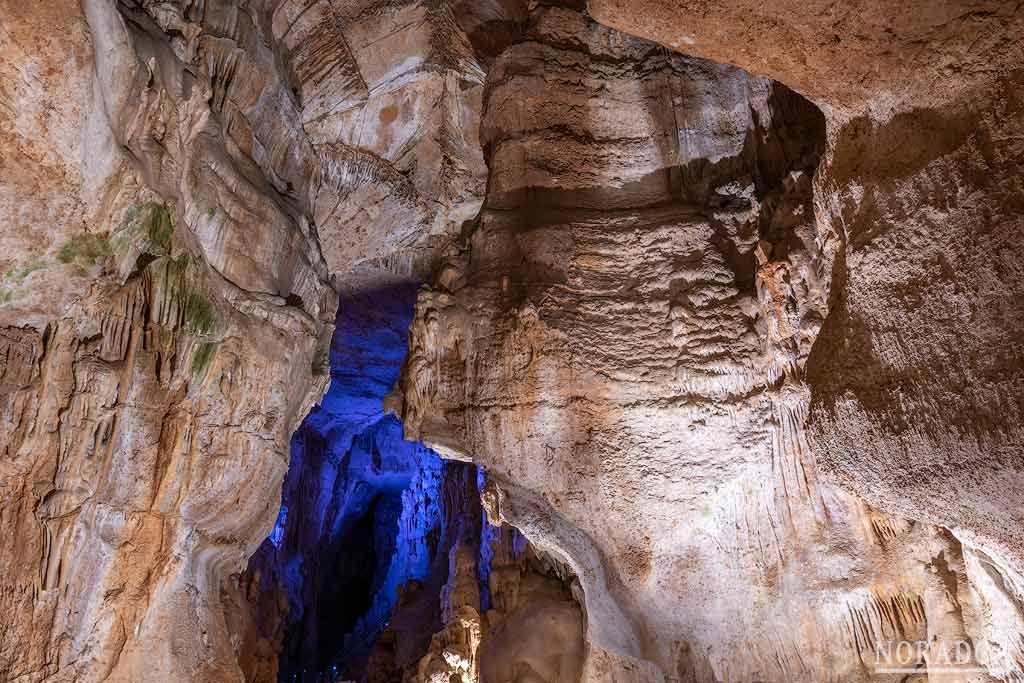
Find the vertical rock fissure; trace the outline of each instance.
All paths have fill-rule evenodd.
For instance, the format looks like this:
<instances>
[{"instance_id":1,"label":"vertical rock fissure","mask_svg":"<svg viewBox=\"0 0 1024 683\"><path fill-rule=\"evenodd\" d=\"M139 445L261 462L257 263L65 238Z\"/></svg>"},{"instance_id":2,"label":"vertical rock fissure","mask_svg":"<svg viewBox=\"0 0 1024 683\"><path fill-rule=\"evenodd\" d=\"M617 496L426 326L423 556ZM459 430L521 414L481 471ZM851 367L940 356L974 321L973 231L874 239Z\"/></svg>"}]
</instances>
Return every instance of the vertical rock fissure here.
<instances>
[{"instance_id":1,"label":"vertical rock fissure","mask_svg":"<svg viewBox=\"0 0 1024 683\"><path fill-rule=\"evenodd\" d=\"M497 643L522 642L534 620L542 617L559 626L557 630L532 628L534 639L562 634L563 670L570 673L581 661L582 634L579 609L569 588L574 578L555 560L532 551L519 531L485 516L480 499L487 480L483 470L467 462L446 462L422 444L403 440L402 425L394 415L384 413L384 399L399 371L416 294L415 284L403 283L342 296L331 353L332 387L294 435L278 521L237 582L246 603L235 612L242 616L232 628L241 644L239 662L249 682L315 683L353 680L385 683L409 677L426 682L445 670L467 682L478 680L488 667L499 673L517 665ZM551 645L537 647L533 669L548 672ZM558 680L575 681L576 674Z\"/></svg>"},{"instance_id":2,"label":"vertical rock fissure","mask_svg":"<svg viewBox=\"0 0 1024 683\"><path fill-rule=\"evenodd\" d=\"M416 598L419 611L400 626L402 652L394 655L401 665L412 664L441 625L439 593L447 575L447 554L462 526L479 525L479 503L473 504L473 492L463 485L465 463L446 463L423 445L404 441L400 421L384 412L383 398L397 377L403 354L417 286L411 282L341 296L331 355L331 388L292 438L289 470L282 488L282 510L275 528L250 561L244 578L253 622L253 652L240 658L249 680L332 681L338 676L363 679L379 635L389 627L397 604ZM427 599L423 585L433 588L433 599Z\"/></svg>"}]
</instances>

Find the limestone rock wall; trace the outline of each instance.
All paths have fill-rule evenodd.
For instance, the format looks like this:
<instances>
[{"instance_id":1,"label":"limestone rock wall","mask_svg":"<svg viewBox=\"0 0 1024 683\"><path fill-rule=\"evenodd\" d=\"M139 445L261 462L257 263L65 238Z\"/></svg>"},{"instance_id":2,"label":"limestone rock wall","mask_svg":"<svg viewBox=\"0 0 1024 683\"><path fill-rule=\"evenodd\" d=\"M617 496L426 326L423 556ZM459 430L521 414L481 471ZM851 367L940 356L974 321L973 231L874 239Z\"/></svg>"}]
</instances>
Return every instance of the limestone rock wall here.
<instances>
[{"instance_id":1,"label":"limestone rock wall","mask_svg":"<svg viewBox=\"0 0 1024 683\"><path fill-rule=\"evenodd\" d=\"M152 25L127 21L112 3L4 5L4 87L15 95L5 112L4 193L5 286L2 381L3 505L4 534L0 679L6 681L241 680L219 600L219 582L228 569L243 564L276 516L274 497L286 469L288 438L325 384L322 359L336 300L314 240L263 186L245 180L252 159L223 145L219 121L208 105L210 81L188 72L167 44L147 37ZM261 230L244 260L231 240L247 227ZM224 230L213 236L197 223L219 217Z\"/></svg>"},{"instance_id":2,"label":"limestone rock wall","mask_svg":"<svg viewBox=\"0 0 1024 683\"><path fill-rule=\"evenodd\" d=\"M445 4L323 3L218 3L85 0L0 6L2 177L0 199L3 279L0 297L4 529L0 681L244 680L237 663L240 636L227 632L221 590L226 575L241 569L276 517L291 435L327 386L327 352L338 299L330 279L362 263L393 272L429 267L434 241L443 243L480 201L483 167L473 119L482 76Z\"/></svg>"},{"instance_id":3,"label":"limestone rock wall","mask_svg":"<svg viewBox=\"0 0 1024 683\"><path fill-rule=\"evenodd\" d=\"M969 0L907 5L891 0L857 0L839 5L823 0L778 0L766 6L751 0L640 0L587 0L587 7L597 21L631 34L656 41L672 49L740 67L777 80L815 100L831 120L869 113L878 120L917 108L945 107L968 96L977 86L994 83L1021 67L1024 48L1016 38L1023 21L1017 3L998 0Z\"/></svg>"},{"instance_id":4,"label":"limestone rock wall","mask_svg":"<svg viewBox=\"0 0 1024 683\"><path fill-rule=\"evenodd\" d=\"M274 526L291 435L324 391L339 290L368 288L392 275L426 277L397 394L407 436L488 468L493 515L519 528L565 579L537 578L511 557L479 594L479 558L457 543L449 560L445 625L416 675L531 680L555 664L572 679L577 661L553 664L545 648L581 628L583 680L872 680L877 643L895 639L970 643L986 651L984 679L1020 680L1024 560L1021 544L1022 282L1018 238L1022 225L1022 13L1017 2L800 1L226 0L0 0L0 554L0 681L238 681L272 673L273 645L251 635L258 616L230 580ZM552 608L550 640L522 652L522 625ZM934 680L955 679L932 654L912 663ZM585 608L578 623L566 585Z\"/></svg>"},{"instance_id":5,"label":"limestone rock wall","mask_svg":"<svg viewBox=\"0 0 1024 683\"><path fill-rule=\"evenodd\" d=\"M777 3L764 21L743 21L748 2L701 3L700 11L687 17L677 3L592 0L589 7L600 20L687 51L736 64L791 84L821 107L828 119L828 146L816 180L816 210L820 227L844 245L835 266L830 312L808 367L812 398L810 432L815 451L828 477L880 508L946 526L968 545L983 547L1007 585L1017 585L1022 568L1021 469L1022 328L1018 234L1022 225L1021 170L1024 159L1020 89L1024 47L1018 38L1024 18L1016 2L929 4L909 13L891 3ZM1023 594L1009 590L1018 604Z\"/></svg>"},{"instance_id":6,"label":"limestone rock wall","mask_svg":"<svg viewBox=\"0 0 1024 683\"><path fill-rule=\"evenodd\" d=\"M484 209L464 243L464 252L442 270L433 289L421 292L402 387L406 430L446 454L481 462L497 481L500 512L540 547L563 559L578 576L587 600L587 680L867 680L876 675L875 644L895 637L951 642L966 635L1002 648L1009 641L985 640L986 607L959 539L945 530L880 512L822 480L804 428L811 397L829 371L815 362L821 325L835 325L835 299L849 292L850 244L822 215L832 194L812 200L812 176L823 154L827 173L813 182L819 192L826 187L838 156L824 118L811 104L782 85L737 69L681 56L596 24L581 11L541 4L533 12L522 40L500 54L488 75L481 134L491 175ZM994 600L1012 613L1020 607L1012 589ZM843 453L825 449L826 465L844 466ZM992 664L992 673L1016 675L1017 667ZM909 519L922 518L907 504L894 510ZM864 439L856 447L864 453L877 443ZM856 359L864 345L848 345Z\"/></svg>"},{"instance_id":7,"label":"limestone rock wall","mask_svg":"<svg viewBox=\"0 0 1024 683\"><path fill-rule=\"evenodd\" d=\"M487 511L475 528L464 529L464 534L450 552L447 582L441 592L444 625L432 638L429 647L413 670L407 669L404 679L423 683L534 680L569 683L580 680L585 653L581 592L574 575L564 564L531 546L516 528L503 522L495 506L494 489L481 474L473 491L482 500Z\"/></svg>"},{"instance_id":8,"label":"limestone rock wall","mask_svg":"<svg viewBox=\"0 0 1024 683\"><path fill-rule=\"evenodd\" d=\"M4 680L137 680L155 677L165 680L240 680L220 609L218 583L226 569L242 565L273 519L277 508L267 493L277 490L286 467L288 436L311 403L315 387L316 321L297 312L267 310L268 320L254 320L224 305L214 316L214 331L199 331L192 307L222 302L158 278L181 278L176 260L163 255L121 287L96 285L60 319L42 332L5 337L5 356L29 360L19 377L9 363L4 378L4 519L10 530L3 554L5 624L2 646Z\"/></svg>"}]
</instances>

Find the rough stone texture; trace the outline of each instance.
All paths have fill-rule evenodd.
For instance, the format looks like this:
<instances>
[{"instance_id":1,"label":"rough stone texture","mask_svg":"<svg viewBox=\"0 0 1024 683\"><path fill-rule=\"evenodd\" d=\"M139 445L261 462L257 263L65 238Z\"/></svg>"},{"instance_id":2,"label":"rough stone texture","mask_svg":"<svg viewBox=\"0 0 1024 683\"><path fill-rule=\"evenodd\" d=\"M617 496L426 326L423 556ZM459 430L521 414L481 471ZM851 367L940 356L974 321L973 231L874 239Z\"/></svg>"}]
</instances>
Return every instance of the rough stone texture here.
<instances>
[{"instance_id":1,"label":"rough stone texture","mask_svg":"<svg viewBox=\"0 0 1024 683\"><path fill-rule=\"evenodd\" d=\"M945 108L958 100L969 101L972 90L984 84L990 86L1023 65L1024 49L1018 38L1024 22L1018 2L998 0L948 0L909 4L891 0L854 0L850 2L775 0L767 4L750 0L587 0L586 5L596 20L630 34L657 41L674 50L741 67L753 73L768 76L806 95L821 106L830 118L870 113L878 121L915 108Z\"/></svg>"},{"instance_id":2,"label":"rough stone texture","mask_svg":"<svg viewBox=\"0 0 1024 683\"><path fill-rule=\"evenodd\" d=\"M451 550L447 583L441 591L444 627L436 633L414 672L408 670L404 679L418 683L548 681L552 683L572 683L580 679L585 650L581 593L574 575L563 563L533 548L516 528L504 523L495 509L493 496L484 477L478 477L477 488L482 487L487 514L475 528L463 528L464 534Z\"/></svg>"},{"instance_id":3,"label":"rough stone texture","mask_svg":"<svg viewBox=\"0 0 1024 683\"><path fill-rule=\"evenodd\" d=\"M34 6L10 2L2 7L4 117L3 228L6 259L2 370L2 517L8 541L2 557L0 676L3 681L241 680L225 630L217 589L223 569L243 563L276 514L273 498L258 494L278 489L287 465L287 439L325 382L316 373L319 343L336 303L314 244L275 206L266 188L236 186L236 206L259 210L268 248L263 262L231 260L227 243L203 243L196 197L188 194L185 168L214 156L211 131L219 128L204 100L182 96L179 69L165 59L162 72L130 34L111 3L46 3ZM239 175L244 158L225 154L221 144L220 172ZM304 308L286 304L285 294L300 296Z\"/></svg>"},{"instance_id":4,"label":"rough stone texture","mask_svg":"<svg viewBox=\"0 0 1024 683\"><path fill-rule=\"evenodd\" d=\"M390 270L424 268L419 246L445 240L478 206L484 168L473 122L482 79L446 4L322 3L293 21L297 3L86 2L4 3L0 9L0 144L3 281L0 290L4 548L0 553L4 626L0 631L0 681L242 681L221 603L221 580L241 566L274 524L291 434L326 387L326 351L338 298L327 282L362 262ZM371 119L364 135L331 119L328 113ZM354 33L337 36L341 12Z\"/></svg>"},{"instance_id":5,"label":"rough stone texture","mask_svg":"<svg viewBox=\"0 0 1024 683\"><path fill-rule=\"evenodd\" d=\"M35 4L4 0L0 41L0 176L0 213L4 218L0 241L0 325L41 329L69 306L95 273L96 264L85 258L58 260L57 251L81 232L113 222L117 210L143 190L130 178L94 91L93 54L88 26L76 1Z\"/></svg>"},{"instance_id":6,"label":"rough stone texture","mask_svg":"<svg viewBox=\"0 0 1024 683\"><path fill-rule=\"evenodd\" d=\"M751 13L752 3L590 0L590 9L600 21L699 55L736 64L796 87L827 113L829 145L815 183L819 228L843 241L835 269L831 311L808 367L812 391L811 438L822 466L836 482L891 512L944 525L966 542L988 549L1006 577L1024 571L1022 461L1024 398L1024 311L1019 304L1024 284L1018 237L1024 224L1022 170L1024 159L1024 110L1021 99L1024 13L1017 2L938 2L914 7L889 2L819 3L774 2L766 14Z\"/></svg>"},{"instance_id":7,"label":"rough stone texture","mask_svg":"<svg viewBox=\"0 0 1024 683\"><path fill-rule=\"evenodd\" d=\"M3 628L0 632L0 681L241 680L220 605L218 585L226 569L242 565L277 515L275 497L287 464L287 439L324 386L322 338L337 302L312 236L298 228L268 189L243 180L251 159L223 146L219 121L207 105L210 81L188 77L191 98L182 87L184 68L136 25L129 29L111 3L3 4L5 102L3 175L5 255L15 258L5 276L2 381L2 519L6 531L1 557ZM232 235L258 226L264 251L241 260L232 249ZM198 223L222 213L223 234L212 236ZM190 173L204 174L203 201Z\"/></svg>"},{"instance_id":8,"label":"rough stone texture","mask_svg":"<svg viewBox=\"0 0 1024 683\"><path fill-rule=\"evenodd\" d=\"M929 641L933 649L909 662L931 680L1024 680L1024 551L1022 540L1022 282L1024 13L1017 2L602 0L527 3L510 0L86 0L0 1L0 525L0 681L235 681L272 679L285 604L236 576L275 521L291 434L327 386L327 351L339 290L376 287L387 273L436 277L421 294L404 379L388 404L401 407L408 435L489 468L491 517L516 525L538 547L520 553L507 526L481 548L462 527L436 583L405 589L369 658L376 681L400 673L417 680L606 680L902 680L873 674L876 644L897 638ZM985 653L986 674L943 673L936 651L965 637ZM416 666L398 626L416 623L424 606L441 612L439 631Z\"/></svg>"},{"instance_id":9,"label":"rough stone texture","mask_svg":"<svg viewBox=\"0 0 1024 683\"><path fill-rule=\"evenodd\" d=\"M735 69L680 56L594 24L578 11L542 6L534 11L523 41L501 53L488 75L481 134L490 170L489 196L460 256L441 271L433 290L421 292L402 388L407 431L448 455L481 462L497 481L500 514L574 569L586 596L589 680L864 680L873 676L875 643L916 634L936 645L965 636L993 647L992 674L1019 676L1013 621L992 614L1019 611L1016 574L997 563L990 567L998 592L987 592L967 549L950 532L880 513L819 478L803 429L810 395L805 369L819 392L829 372L814 341L829 310L829 289L852 298L852 253L844 235L822 218L836 192L823 194L811 210L811 176L823 150L828 171L815 185L826 190L843 156L826 145L825 121L810 104L780 85ZM943 521L905 504L896 509L906 518ZM848 356L862 362L870 347L850 339ZM831 469L852 462L835 449L825 449ZM874 277L910 277L875 264ZM859 474L895 484L876 466ZM858 435L860 454L878 444ZM840 315L833 299L827 327ZM931 680L943 677L933 657ZM827 328L823 348L834 344Z\"/></svg>"},{"instance_id":10,"label":"rough stone texture","mask_svg":"<svg viewBox=\"0 0 1024 683\"><path fill-rule=\"evenodd\" d=\"M416 270L416 247L449 235L478 212L486 173L476 134L483 74L465 34L456 21L456 9L448 2L350 0L346 2L287 0L271 4L272 31L287 69L285 80L291 87L302 124L319 162L321 178L306 190L328 262L337 272L362 259L382 261L393 269ZM400 258L399 262L386 262L387 257ZM402 246L402 257L392 256Z\"/></svg>"},{"instance_id":11,"label":"rough stone texture","mask_svg":"<svg viewBox=\"0 0 1024 683\"><path fill-rule=\"evenodd\" d=\"M895 116L885 124L858 119L841 130L820 184L832 225L841 226L846 250L836 269L837 294L809 365L813 396L811 420L812 441L826 471L836 482L885 510L948 527L965 543L986 549L1007 576L1024 572L1024 483L1020 475L1024 462L1024 310L1019 303L1024 292L1024 272L1019 259L1019 236L1024 224L1022 71L1017 71L973 102ZM895 145L923 150L896 157L887 151Z\"/></svg>"},{"instance_id":12,"label":"rough stone texture","mask_svg":"<svg viewBox=\"0 0 1024 683\"><path fill-rule=\"evenodd\" d=\"M486 526L484 542L490 552L488 571L488 608L485 613L487 629L481 641L479 656L481 681L503 681L542 680L568 683L579 680L585 656L584 614L580 612L584 602L579 582L567 567L551 557L537 552L514 527L503 523L496 527ZM485 487L483 496L489 518L498 516L493 495Z\"/></svg>"},{"instance_id":13,"label":"rough stone texture","mask_svg":"<svg viewBox=\"0 0 1024 683\"><path fill-rule=\"evenodd\" d=\"M159 270L174 266L163 256L121 288L96 286L40 338L29 331L18 340L4 339L8 359L23 351L32 361L23 375L5 372L3 516L8 529L3 554L3 612L9 616L0 651L3 680L132 680L239 679L218 603L217 584L224 569L243 563L276 514L273 498L285 470L288 436L309 406L314 383L310 373L317 350L313 319L288 311L273 311L277 320L257 322L230 309L219 320L217 341L204 341L186 322L160 317L162 304L185 308L176 291L155 281ZM294 365L273 361L286 356L297 359Z\"/></svg>"}]
</instances>

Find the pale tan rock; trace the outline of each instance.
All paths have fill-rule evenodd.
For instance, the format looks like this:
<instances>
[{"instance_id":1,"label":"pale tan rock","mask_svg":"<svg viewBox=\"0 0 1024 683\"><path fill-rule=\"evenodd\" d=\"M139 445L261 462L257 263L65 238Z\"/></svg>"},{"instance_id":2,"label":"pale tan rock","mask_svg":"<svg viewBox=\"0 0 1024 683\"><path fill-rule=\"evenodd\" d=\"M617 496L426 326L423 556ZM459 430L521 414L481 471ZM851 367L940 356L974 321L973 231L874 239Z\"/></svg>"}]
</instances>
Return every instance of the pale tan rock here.
<instances>
[{"instance_id":1,"label":"pale tan rock","mask_svg":"<svg viewBox=\"0 0 1024 683\"><path fill-rule=\"evenodd\" d=\"M475 124L483 75L449 7L415 2L389 8L370 2L300 7L300 3L209 3L201 12L184 2L4 4L0 85L7 101L0 116L4 277L0 294L3 354L4 520L8 527L2 607L17 615L0 640L0 680L241 680L236 655L247 661L268 655L236 652L253 641L227 632L219 591L229 572L240 569L273 520L291 432L326 385L325 353L337 298L326 282L361 263L406 273L429 267L435 242L442 244L478 209L485 174ZM245 629L240 599L228 584L230 628Z\"/></svg>"},{"instance_id":2,"label":"pale tan rock","mask_svg":"<svg viewBox=\"0 0 1024 683\"><path fill-rule=\"evenodd\" d=\"M883 120L916 107L944 107L958 100L982 83L993 83L1021 66L1024 48L1017 39L1024 18L1014 3L987 0L908 4L887 0L857 0L839 5L824 1L775 0L769 4L746 0L587 0L587 7L596 20L630 34L661 42L671 49L720 62L732 64L783 83L823 105L827 116L845 119L847 115L871 112L872 118Z\"/></svg>"},{"instance_id":3,"label":"pale tan rock","mask_svg":"<svg viewBox=\"0 0 1024 683\"><path fill-rule=\"evenodd\" d=\"M836 267L835 297L807 373L813 392L811 436L824 469L836 482L890 512L947 526L970 545L986 547L1018 576L1024 568L1021 467L1024 442L1021 431L1023 364L1019 342L1024 327L1017 302L1024 286L1016 237L1022 225L1020 175L1024 119L1020 98L1024 45L1019 39L1024 15L1014 2L915 3L859 2L839 4L778 1L766 6L744 0L679 4L665 0L589 0L588 7L600 21L693 54L738 65L782 82L807 95L827 115L829 144L815 180L817 222L822 235L834 235L845 245Z\"/></svg>"},{"instance_id":4,"label":"pale tan rock","mask_svg":"<svg viewBox=\"0 0 1024 683\"><path fill-rule=\"evenodd\" d=\"M960 610L973 600L958 538L929 524L903 522L874 510L835 486L820 482L804 428L811 391L802 379L816 359L810 350L829 311L828 291L850 283L833 277L849 253L823 215L825 199L812 211L810 177L826 144L825 119L783 87L734 69L668 55L650 44L611 32L568 10L539 7L524 40L500 55L491 71L482 129L492 175L487 203L466 243L465 287L455 292L423 291L419 299L403 382L408 435L483 464L498 483L500 515L574 569L585 594L589 647L586 680L870 680L876 645L897 637L955 643L973 628ZM941 560L958 587L937 587L932 569ZM997 599L1011 613L1019 597ZM886 626L896 613L900 628ZM898 510L914 519L911 505Z\"/></svg>"},{"instance_id":5,"label":"pale tan rock","mask_svg":"<svg viewBox=\"0 0 1024 683\"><path fill-rule=\"evenodd\" d=\"M0 2L0 531L0 682L274 680L274 614L257 612L237 573L274 521L290 435L327 384L325 357L340 282L353 287L381 276L437 276L421 294L403 381L387 403L401 409L408 431L450 457L482 463L498 484L484 494L489 511L524 531L557 577L506 557L491 575L495 608L482 615L472 543L456 546L444 599L447 623L416 671L417 680L876 681L877 647L898 639L932 644L908 662L932 679L997 680L1021 679L1024 579L1021 539L1021 299L1022 13L1016 3L591 0L587 3L332 0ZM946 672L940 650L969 640L979 654Z\"/></svg>"}]
</instances>

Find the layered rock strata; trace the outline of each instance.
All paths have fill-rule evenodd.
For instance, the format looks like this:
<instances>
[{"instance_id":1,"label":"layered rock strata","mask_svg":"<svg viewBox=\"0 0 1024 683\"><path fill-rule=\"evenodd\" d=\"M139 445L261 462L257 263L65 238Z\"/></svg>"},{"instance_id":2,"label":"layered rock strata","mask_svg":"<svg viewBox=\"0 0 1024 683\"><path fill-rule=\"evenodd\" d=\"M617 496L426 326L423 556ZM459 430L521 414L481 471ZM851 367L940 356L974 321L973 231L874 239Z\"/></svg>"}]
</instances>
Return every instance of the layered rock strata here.
<instances>
[{"instance_id":1,"label":"layered rock strata","mask_svg":"<svg viewBox=\"0 0 1024 683\"><path fill-rule=\"evenodd\" d=\"M6 526L1 607L10 618L0 637L0 680L244 680L222 605L221 582L241 567L275 522L291 434L327 386L327 351L338 296L327 282L361 262L396 271L429 266L432 241L442 242L478 204L482 169L472 121L481 77L447 5L314 4L85 1L0 6L3 108L0 114L4 261L2 290L3 518ZM344 117L370 120L363 134Z\"/></svg>"},{"instance_id":2,"label":"layered rock strata","mask_svg":"<svg viewBox=\"0 0 1024 683\"><path fill-rule=\"evenodd\" d=\"M0 640L0 679L7 681L154 680L241 680L216 588L227 568L242 565L277 513L272 497L286 469L288 438L325 384L321 341L336 304L315 241L267 188L245 180L252 160L223 145L222 129L202 93L211 86L164 52L151 52L138 27L129 27L111 3L56 3L33 7L7 2L4 7L4 88L11 96L1 124L11 154L4 154L5 256L2 403L4 549L0 554L4 623ZM262 230L263 251L249 250L244 260L233 251L229 235L242 229L243 221ZM204 192L224 191L219 203L198 201L192 180L204 174ZM224 229L217 239L198 224L217 218Z\"/></svg>"},{"instance_id":3,"label":"layered rock strata","mask_svg":"<svg viewBox=\"0 0 1024 683\"><path fill-rule=\"evenodd\" d=\"M1021 343L1024 318L1018 304L1024 280L1016 240L1024 220L1020 174L1024 160L1024 116L1020 94L1024 71L1023 14L1017 2L932 3L912 11L892 3L774 3L768 16L750 21L752 2L677 3L660 0L593 0L588 4L599 21L695 54L738 65L793 86L820 107L828 119L828 146L815 183L819 230L840 240L843 246L834 268L831 311L807 368L813 395L810 434L819 460L831 479L888 512L943 525L991 560L1003 583L1019 586L1024 563L1021 471L1024 364Z\"/></svg>"},{"instance_id":4,"label":"layered rock strata","mask_svg":"<svg viewBox=\"0 0 1024 683\"><path fill-rule=\"evenodd\" d=\"M580 11L541 4L532 14L523 41L501 53L488 75L481 134L491 174L485 206L463 247L419 300L402 387L406 431L447 455L484 464L497 483L500 514L573 569L586 596L588 654L585 680L869 680L879 675L876 646L889 640L922 639L939 651L959 638L988 647L990 673L1017 676L1016 648L991 610L1014 614L1020 607L1014 589L991 591L957 538L943 529L883 514L819 478L804 428L811 391L804 378L815 357L810 351L830 310L830 289L849 287L843 268L847 245L812 205L812 176L827 143L824 117L809 103L783 86L737 69L688 58L597 25ZM932 676L942 677L942 664L934 657Z\"/></svg>"},{"instance_id":5,"label":"layered rock strata","mask_svg":"<svg viewBox=\"0 0 1024 683\"><path fill-rule=\"evenodd\" d=\"M592 0L584 2L305 0L57 0L41 3L0 0L0 515L6 538L0 552L0 681L236 681L272 678L284 611L303 598L264 600L259 581L231 579L275 525L291 435L326 388L338 292L437 271L420 298L399 402L409 436L489 468L491 516L519 526L537 550L505 552L511 530L502 531L492 570L461 530L435 585L406 584L391 617L437 609L439 637L388 629L367 656L380 676L513 680L678 680L1015 680L1023 678L1021 506L1021 270L1017 256L1022 206L1021 8L1014 2L895 2ZM939 652L966 642L973 672L945 666ZM880 644L926 642L909 660L880 658ZM523 630L550 613L551 631ZM915 673L878 674L893 664Z\"/></svg>"}]
</instances>

